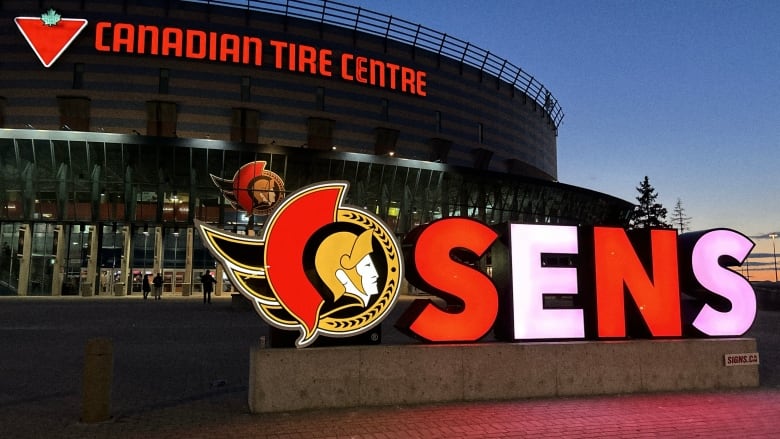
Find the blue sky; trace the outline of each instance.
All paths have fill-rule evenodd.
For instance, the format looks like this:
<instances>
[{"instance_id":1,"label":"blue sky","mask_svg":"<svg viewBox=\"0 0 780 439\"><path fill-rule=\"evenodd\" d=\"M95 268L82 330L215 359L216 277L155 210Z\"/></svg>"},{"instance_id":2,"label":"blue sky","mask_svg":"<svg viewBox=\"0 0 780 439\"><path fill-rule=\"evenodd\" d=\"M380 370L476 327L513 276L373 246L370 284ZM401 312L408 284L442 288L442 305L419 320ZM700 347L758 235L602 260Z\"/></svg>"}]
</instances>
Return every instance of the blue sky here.
<instances>
[{"instance_id":1,"label":"blue sky","mask_svg":"<svg viewBox=\"0 0 780 439\"><path fill-rule=\"evenodd\" d=\"M554 0L532 1L488 0L339 0L414 22L469 42L515 64L531 74L552 91L566 113L558 136L558 177L561 182L589 188L634 202L640 181L647 175L670 214L679 197L694 230L722 227L731 228L750 236L757 244L749 260L755 276L764 265L773 281L771 232L780 231L780 61L780 1L724 1Z\"/></svg>"}]
</instances>

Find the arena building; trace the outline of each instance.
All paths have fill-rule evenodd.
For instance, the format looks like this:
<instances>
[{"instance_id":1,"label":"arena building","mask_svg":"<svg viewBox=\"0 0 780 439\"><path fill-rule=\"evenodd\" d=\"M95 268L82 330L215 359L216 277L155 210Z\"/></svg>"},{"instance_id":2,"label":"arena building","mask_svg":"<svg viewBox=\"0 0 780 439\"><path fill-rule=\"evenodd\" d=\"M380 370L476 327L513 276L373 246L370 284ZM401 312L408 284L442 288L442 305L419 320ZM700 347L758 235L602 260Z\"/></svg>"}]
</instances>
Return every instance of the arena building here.
<instances>
[{"instance_id":1,"label":"arena building","mask_svg":"<svg viewBox=\"0 0 780 439\"><path fill-rule=\"evenodd\" d=\"M199 290L198 275L207 268L220 270L192 227L195 218L241 234L259 231L265 217L237 211L210 176L230 181L242 165L260 160L283 180L286 192L323 180L350 181L349 203L375 212L401 237L415 226L446 216L469 216L489 224L513 221L565 224L627 225L633 205L614 197L558 182L556 140L564 114L554 95L519 66L464 41L403 19L333 1L308 0L222 1L91 0L7 1L0 2L0 158L0 293L13 295L138 294L143 273L164 273L164 294L190 294ZM230 290L220 273L218 291Z\"/></svg>"}]
</instances>

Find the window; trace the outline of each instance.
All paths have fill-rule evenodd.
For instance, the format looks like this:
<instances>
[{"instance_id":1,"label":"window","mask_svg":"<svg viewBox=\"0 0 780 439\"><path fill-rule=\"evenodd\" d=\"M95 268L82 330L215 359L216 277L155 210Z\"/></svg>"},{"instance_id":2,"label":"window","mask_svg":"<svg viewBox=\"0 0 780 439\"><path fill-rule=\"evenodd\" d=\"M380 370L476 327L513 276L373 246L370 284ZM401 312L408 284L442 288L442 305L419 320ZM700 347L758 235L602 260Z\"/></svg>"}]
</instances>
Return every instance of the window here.
<instances>
[{"instance_id":1,"label":"window","mask_svg":"<svg viewBox=\"0 0 780 439\"><path fill-rule=\"evenodd\" d=\"M381 119L386 121L389 120L389 103L388 99L382 97L381 102L380 115Z\"/></svg>"},{"instance_id":2,"label":"window","mask_svg":"<svg viewBox=\"0 0 780 439\"><path fill-rule=\"evenodd\" d=\"M6 100L4 97L0 97L0 128L6 127L5 126L5 121L4 117L5 115L5 106Z\"/></svg>"},{"instance_id":3,"label":"window","mask_svg":"<svg viewBox=\"0 0 780 439\"><path fill-rule=\"evenodd\" d=\"M329 119L310 117L307 122L307 144L309 148L318 149L329 150L333 148L333 128L335 121Z\"/></svg>"},{"instance_id":4,"label":"window","mask_svg":"<svg viewBox=\"0 0 780 439\"><path fill-rule=\"evenodd\" d=\"M57 96L59 110L60 122L60 129L64 130L85 131L89 131L90 123L90 98L81 96Z\"/></svg>"},{"instance_id":5,"label":"window","mask_svg":"<svg viewBox=\"0 0 780 439\"><path fill-rule=\"evenodd\" d=\"M251 102L251 78L247 76L242 76L241 79L240 94L240 98L241 102Z\"/></svg>"},{"instance_id":6,"label":"window","mask_svg":"<svg viewBox=\"0 0 780 439\"><path fill-rule=\"evenodd\" d=\"M440 134L442 130L442 116L441 111L437 111L435 112L435 116L436 134Z\"/></svg>"},{"instance_id":7,"label":"window","mask_svg":"<svg viewBox=\"0 0 780 439\"><path fill-rule=\"evenodd\" d=\"M147 115L147 135L151 136L172 137L176 137L177 113L177 106L175 102L157 101L149 101L146 103Z\"/></svg>"},{"instance_id":8,"label":"window","mask_svg":"<svg viewBox=\"0 0 780 439\"><path fill-rule=\"evenodd\" d=\"M375 130L375 155L395 155L396 151L396 144L400 133L399 130L381 127L377 127Z\"/></svg>"},{"instance_id":9,"label":"window","mask_svg":"<svg viewBox=\"0 0 780 439\"><path fill-rule=\"evenodd\" d=\"M452 144L452 141L440 138L432 138L428 140L431 147L430 152L430 161L441 163L446 163L448 154Z\"/></svg>"},{"instance_id":10,"label":"window","mask_svg":"<svg viewBox=\"0 0 780 439\"><path fill-rule=\"evenodd\" d=\"M489 166L493 153L492 151L482 148L477 148L473 151L474 159L474 168L480 170L487 170Z\"/></svg>"},{"instance_id":11,"label":"window","mask_svg":"<svg viewBox=\"0 0 780 439\"><path fill-rule=\"evenodd\" d=\"M85 69L85 65L82 63L74 63L73 78L72 89L83 89L83 78Z\"/></svg>"},{"instance_id":12,"label":"window","mask_svg":"<svg viewBox=\"0 0 780 439\"><path fill-rule=\"evenodd\" d=\"M478 127L477 125L478 131L478 142L479 144L483 144L484 142L484 128L482 123L478 123Z\"/></svg>"},{"instance_id":13,"label":"window","mask_svg":"<svg viewBox=\"0 0 780 439\"><path fill-rule=\"evenodd\" d=\"M322 87L318 87L316 90L315 105L315 109L319 111L324 111L325 107L325 89Z\"/></svg>"},{"instance_id":14,"label":"window","mask_svg":"<svg viewBox=\"0 0 780 439\"><path fill-rule=\"evenodd\" d=\"M158 94L169 94L169 87L170 73L169 69L161 68L159 71L159 75Z\"/></svg>"},{"instance_id":15,"label":"window","mask_svg":"<svg viewBox=\"0 0 780 439\"><path fill-rule=\"evenodd\" d=\"M247 143L257 143L259 132L259 114L258 110L243 108L235 108L232 110L231 127L231 141Z\"/></svg>"}]
</instances>

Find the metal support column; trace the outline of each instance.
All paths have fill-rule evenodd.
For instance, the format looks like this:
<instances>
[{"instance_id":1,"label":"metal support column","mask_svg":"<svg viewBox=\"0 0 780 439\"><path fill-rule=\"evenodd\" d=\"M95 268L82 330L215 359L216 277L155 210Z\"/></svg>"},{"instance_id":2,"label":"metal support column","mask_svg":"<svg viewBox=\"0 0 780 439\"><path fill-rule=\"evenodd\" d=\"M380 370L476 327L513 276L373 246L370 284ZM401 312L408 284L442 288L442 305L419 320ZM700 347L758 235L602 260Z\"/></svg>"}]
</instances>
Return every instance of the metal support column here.
<instances>
[{"instance_id":1,"label":"metal support column","mask_svg":"<svg viewBox=\"0 0 780 439\"><path fill-rule=\"evenodd\" d=\"M97 264L98 266L99 235L100 231L95 224L87 226L89 229L89 253L87 257L87 270L86 281L81 286L81 294L84 296L94 296L98 290L99 284Z\"/></svg>"},{"instance_id":2,"label":"metal support column","mask_svg":"<svg viewBox=\"0 0 780 439\"><path fill-rule=\"evenodd\" d=\"M120 266L121 273L119 290L115 290L115 295L129 295L132 288L132 275L131 271L132 263L132 252L133 248L132 244L132 226L126 225L121 228L123 245Z\"/></svg>"},{"instance_id":3,"label":"metal support column","mask_svg":"<svg viewBox=\"0 0 780 439\"><path fill-rule=\"evenodd\" d=\"M185 237L186 237L185 244L186 248L185 253L185 261L184 284L182 287L182 295L187 296L192 295L193 285L196 281L193 277L193 245L194 231L192 227L187 227Z\"/></svg>"},{"instance_id":4,"label":"metal support column","mask_svg":"<svg viewBox=\"0 0 780 439\"><path fill-rule=\"evenodd\" d=\"M29 288L32 241L32 228L30 224L22 224L19 229L19 241L21 242L22 252L20 256L17 252L17 258L19 262L19 273L17 291L18 296L27 296Z\"/></svg>"},{"instance_id":5,"label":"metal support column","mask_svg":"<svg viewBox=\"0 0 780 439\"><path fill-rule=\"evenodd\" d=\"M55 232L54 234L56 241L54 244L56 249L52 274L52 285L51 292L52 296L62 296L62 285L65 279L65 268L63 264L67 250L67 241L64 228L61 224L54 227Z\"/></svg>"}]
</instances>

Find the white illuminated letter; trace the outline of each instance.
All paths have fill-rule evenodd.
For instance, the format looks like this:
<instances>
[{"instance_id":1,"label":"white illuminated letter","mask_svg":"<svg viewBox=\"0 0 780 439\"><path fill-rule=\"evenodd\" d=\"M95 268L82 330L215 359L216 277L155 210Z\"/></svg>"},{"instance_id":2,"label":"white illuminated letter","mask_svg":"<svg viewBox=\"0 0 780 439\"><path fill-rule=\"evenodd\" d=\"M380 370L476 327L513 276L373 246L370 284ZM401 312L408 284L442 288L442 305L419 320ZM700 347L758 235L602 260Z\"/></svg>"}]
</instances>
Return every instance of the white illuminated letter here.
<instances>
[{"instance_id":1,"label":"white illuminated letter","mask_svg":"<svg viewBox=\"0 0 780 439\"><path fill-rule=\"evenodd\" d=\"M573 226L561 226L512 224L510 227L513 300L513 316L514 336L515 340L530 339L551 339L584 338L584 321L582 309L543 309L543 298L544 294L577 294L577 273L575 267L543 267L541 255L545 253L564 254L577 254L578 250L577 228Z\"/></svg>"},{"instance_id":2,"label":"white illuminated letter","mask_svg":"<svg viewBox=\"0 0 780 439\"><path fill-rule=\"evenodd\" d=\"M756 315L756 301L755 294L749 282L739 274L720 265L718 261L721 256L730 256L742 263L752 249L754 244L742 234L730 230L720 229L708 232L700 237L693 248L691 259L694 276L704 288L731 301L731 310L727 312L720 312L705 304L692 325L705 334L712 336L741 336L751 327Z\"/></svg>"}]
</instances>

